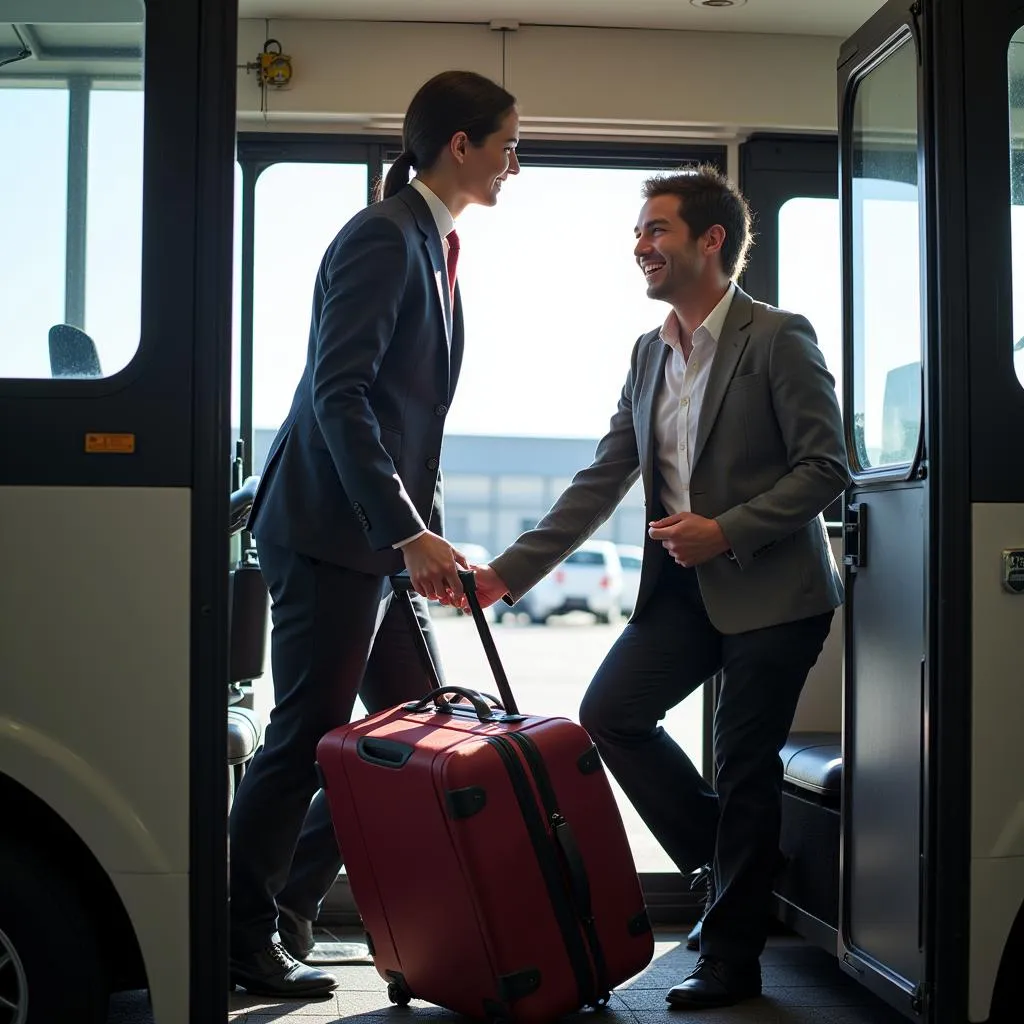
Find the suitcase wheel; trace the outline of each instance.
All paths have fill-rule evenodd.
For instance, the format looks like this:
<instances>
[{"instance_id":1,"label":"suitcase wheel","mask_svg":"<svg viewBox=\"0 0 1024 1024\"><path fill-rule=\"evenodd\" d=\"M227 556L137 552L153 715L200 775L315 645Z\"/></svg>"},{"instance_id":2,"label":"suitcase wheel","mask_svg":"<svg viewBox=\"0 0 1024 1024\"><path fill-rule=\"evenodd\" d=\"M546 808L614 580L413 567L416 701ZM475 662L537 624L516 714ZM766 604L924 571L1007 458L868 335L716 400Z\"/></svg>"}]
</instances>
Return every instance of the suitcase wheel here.
<instances>
[{"instance_id":1,"label":"suitcase wheel","mask_svg":"<svg viewBox=\"0 0 1024 1024\"><path fill-rule=\"evenodd\" d=\"M403 985L397 982L389 982L387 990L387 994L390 1001L399 1006L404 1006L408 1005L412 997L412 993Z\"/></svg>"}]
</instances>

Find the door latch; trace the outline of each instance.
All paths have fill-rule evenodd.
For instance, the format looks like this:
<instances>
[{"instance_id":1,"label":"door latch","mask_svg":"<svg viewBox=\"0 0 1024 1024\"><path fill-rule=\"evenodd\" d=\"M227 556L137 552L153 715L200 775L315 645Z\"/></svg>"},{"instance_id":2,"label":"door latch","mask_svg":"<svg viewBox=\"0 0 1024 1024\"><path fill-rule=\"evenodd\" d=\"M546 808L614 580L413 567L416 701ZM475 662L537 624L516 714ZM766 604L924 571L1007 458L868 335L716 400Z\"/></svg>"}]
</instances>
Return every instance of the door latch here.
<instances>
[{"instance_id":1,"label":"door latch","mask_svg":"<svg viewBox=\"0 0 1024 1024\"><path fill-rule=\"evenodd\" d=\"M854 572L859 568L867 566L867 506L862 502L848 504L845 508L844 515L844 565L848 567Z\"/></svg>"}]
</instances>

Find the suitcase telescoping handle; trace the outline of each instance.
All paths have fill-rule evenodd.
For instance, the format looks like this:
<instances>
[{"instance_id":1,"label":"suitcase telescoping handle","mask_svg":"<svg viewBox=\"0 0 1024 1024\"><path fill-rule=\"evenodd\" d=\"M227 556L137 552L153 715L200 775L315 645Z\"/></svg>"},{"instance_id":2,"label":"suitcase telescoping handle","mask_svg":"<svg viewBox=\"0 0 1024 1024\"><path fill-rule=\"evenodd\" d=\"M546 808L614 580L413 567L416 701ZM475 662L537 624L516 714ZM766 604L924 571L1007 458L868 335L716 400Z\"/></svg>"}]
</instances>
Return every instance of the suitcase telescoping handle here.
<instances>
[{"instance_id":1,"label":"suitcase telescoping handle","mask_svg":"<svg viewBox=\"0 0 1024 1024\"><path fill-rule=\"evenodd\" d=\"M518 715L519 711L506 674L503 667L488 624L475 590L475 577L474 572L460 569L458 574L498 689L503 708L509 714ZM412 603L412 584L407 570L390 577L394 591L407 610L407 616L414 635L420 640L417 645L422 660L435 689L441 689L441 684ZM444 705L443 697L439 692L434 700L439 707Z\"/></svg>"}]
</instances>

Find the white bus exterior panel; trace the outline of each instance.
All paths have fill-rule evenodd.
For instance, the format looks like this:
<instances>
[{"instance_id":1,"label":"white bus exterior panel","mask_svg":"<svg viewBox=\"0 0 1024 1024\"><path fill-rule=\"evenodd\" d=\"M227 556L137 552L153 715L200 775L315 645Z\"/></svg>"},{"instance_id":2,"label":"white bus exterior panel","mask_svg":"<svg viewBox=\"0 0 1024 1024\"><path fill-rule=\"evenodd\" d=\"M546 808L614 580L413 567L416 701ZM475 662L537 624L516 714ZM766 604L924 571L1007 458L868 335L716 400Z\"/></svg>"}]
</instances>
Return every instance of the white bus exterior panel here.
<instances>
[{"instance_id":1,"label":"white bus exterior panel","mask_svg":"<svg viewBox=\"0 0 1024 1024\"><path fill-rule=\"evenodd\" d=\"M4 680L0 702L0 768L49 804L83 839L109 873L187 873L189 861L190 491L183 489L0 487L0 659Z\"/></svg>"},{"instance_id":2,"label":"white bus exterior panel","mask_svg":"<svg viewBox=\"0 0 1024 1024\"><path fill-rule=\"evenodd\" d=\"M972 848L969 1018L978 1022L988 1018L993 988L1008 935L1024 899L1024 681L1021 674L1020 646L1024 637L1024 594L1011 594L1002 585L1002 554L1005 549L1024 548L1024 508L1017 503L975 504L972 508L973 547L972 614L972 759L971 780ZM966 681L951 680L949 685L966 685Z\"/></svg>"}]
</instances>

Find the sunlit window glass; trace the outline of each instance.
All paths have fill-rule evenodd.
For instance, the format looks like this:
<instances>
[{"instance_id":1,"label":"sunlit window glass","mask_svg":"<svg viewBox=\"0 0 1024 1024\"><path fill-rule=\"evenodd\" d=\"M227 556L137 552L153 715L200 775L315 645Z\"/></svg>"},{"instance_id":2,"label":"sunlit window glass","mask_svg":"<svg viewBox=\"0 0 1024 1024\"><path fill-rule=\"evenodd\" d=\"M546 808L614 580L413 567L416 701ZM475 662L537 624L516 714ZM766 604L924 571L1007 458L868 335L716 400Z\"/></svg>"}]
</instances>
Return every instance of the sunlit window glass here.
<instances>
[{"instance_id":1,"label":"sunlit window glass","mask_svg":"<svg viewBox=\"0 0 1024 1024\"><path fill-rule=\"evenodd\" d=\"M70 16L78 21L56 21L61 5L25 5L26 16L40 19L26 24L0 24L0 136L4 141L0 173L0 216L5 241L0 250L0 299L5 313L0 333L0 377L92 379L117 373L135 357L140 341L144 105L143 90L144 3L140 0L110 0L94 12L93 5L78 5ZM118 53L117 68L112 71L110 53Z\"/></svg>"},{"instance_id":2,"label":"sunlit window glass","mask_svg":"<svg viewBox=\"0 0 1024 1024\"><path fill-rule=\"evenodd\" d=\"M921 420L921 344L922 332L918 166L918 135L916 101L917 62L912 42L906 42L874 70L858 87L854 106L852 200L853 352L854 356L853 463L862 470L909 464L917 449Z\"/></svg>"}]
</instances>

